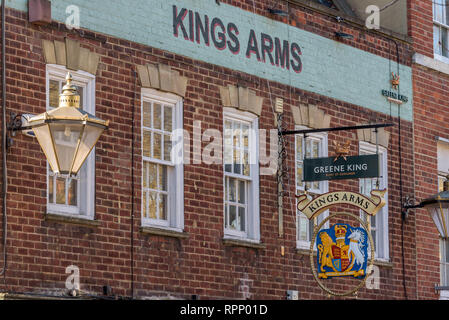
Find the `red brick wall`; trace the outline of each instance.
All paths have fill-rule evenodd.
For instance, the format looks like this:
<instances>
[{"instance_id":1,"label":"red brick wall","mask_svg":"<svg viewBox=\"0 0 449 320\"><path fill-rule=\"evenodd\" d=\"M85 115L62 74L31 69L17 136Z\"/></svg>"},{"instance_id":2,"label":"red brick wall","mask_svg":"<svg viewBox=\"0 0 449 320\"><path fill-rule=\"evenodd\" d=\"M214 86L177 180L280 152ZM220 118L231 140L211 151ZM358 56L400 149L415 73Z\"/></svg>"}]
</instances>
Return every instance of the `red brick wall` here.
<instances>
[{"instance_id":1,"label":"red brick wall","mask_svg":"<svg viewBox=\"0 0 449 320\"><path fill-rule=\"evenodd\" d=\"M433 58L433 16L432 1L409 0L407 1L408 13L408 24L409 36L413 38L413 46L415 51L419 53Z\"/></svg>"},{"instance_id":2,"label":"red brick wall","mask_svg":"<svg viewBox=\"0 0 449 320\"><path fill-rule=\"evenodd\" d=\"M5 285L0 285L1 290L21 292L64 291L66 277L65 268L73 264L80 268L81 290L102 294L102 285L109 285L115 294L126 296L131 294L131 271L134 276L135 296L166 295L189 298L195 293L202 298L242 298L242 285L250 284L251 299L284 299L288 289L299 290L301 299L320 299L326 297L313 279L309 265L309 257L296 252L294 199L294 140L289 137L288 160L290 183L287 187L291 197L285 199L284 222L285 236L278 238L276 181L274 176L260 176L260 215L261 237L266 249L223 246L223 190L222 167L218 165L188 165L184 166L185 230L190 236L186 239L140 234L141 155L140 120L140 88L133 72L135 66L151 62L170 65L189 79L184 105L184 127L193 136L193 120L202 120L202 131L211 128L222 130L222 109L218 86L243 84L265 98L259 127L265 129L272 129L274 118L269 97L283 97L286 121L292 129L293 123L289 106L304 103L316 104L332 116L331 126L350 125L371 121L398 121L394 114L392 118L353 105L286 86L228 69L130 42L92 33L90 40L66 31L63 25L54 23L50 26L37 28L26 22L26 14L7 9L7 86L8 111L37 114L45 111L45 65L42 54L41 39L62 41L65 36L80 40L82 45L102 56L96 78L96 116L110 121L110 127L96 146L96 216L99 226L82 226L46 221L46 164L44 156L35 140L21 135L16 136L13 147L8 151L8 268ZM413 193L412 123L401 121L401 155L398 148L398 126L387 129L391 134L388 156L389 186L389 227L391 267L381 267L381 290L360 289L359 297L373 299L404 299L404 278L407 298L416 298L415 216L410 216L402 228L400 213L400 188L399 161L402 161L403 195ZM330 37L339 27L327 17L295 8L298 27ZM352 46L385 56L389 55L389 44L382 38L367 36L355 37ZM356 133L329 134L329 154L333 152L332 141L344 136L351 139L353 155L358 151ZM357 181L330 182L330 191L340 189L358 191ZM409 47L400 44L401 62L410 63ZM134 268L131 269L131 234L134 238L133 247ZM281 246L285 246L285 256L280 255ZM130 159L134 145L134 164ZM357 34L358 30L342 30ZM252 6L241 4L249 11ZM134 217L131 225L132 206Z\"/></svg>"},{"instance_id":3,"label":"red brick wall","mask_svg":"<svg viewBox=\"0 0 449 320\"><path fill-rule=\"evenodd\" d=\"M415 189L415 194L417 202L438 192L437 167L437 135L449 139L449 128L447 124L449 119L449 105L447 97L447 92L449 76L414 63L413 68L414 116ZM414 210L416 217L416 242L417 267L420 271L417 275L418 299L437 297L434 286L440 283L439 252L438 232L426 209ZM409 1L410 14L409 27L413 42L414 52L433 58L433 22L432 1Z\"/></svg>"},{"instance_id":4,"label":"red brick wall","mask_svg":"<svg viewBox=\"0 0 449 320\"><path fill-rule=\"evenodd\" d=\"M436 137L449 138L449 104L447 98L447 87L449 83L449 77L417 65L413 69L415 102L415 114L414 118L415 126L415 190L417 199L421 200L437 193L438 192L437 149ZM435 253L439 251L438 231L426 210L416 210L417 220L417 258L418 268L423 271L418 276L419 297L428 297L435 293L433 289L434 285L440 283L439 266L439 257Z\"/></svg>"}]
</instances>

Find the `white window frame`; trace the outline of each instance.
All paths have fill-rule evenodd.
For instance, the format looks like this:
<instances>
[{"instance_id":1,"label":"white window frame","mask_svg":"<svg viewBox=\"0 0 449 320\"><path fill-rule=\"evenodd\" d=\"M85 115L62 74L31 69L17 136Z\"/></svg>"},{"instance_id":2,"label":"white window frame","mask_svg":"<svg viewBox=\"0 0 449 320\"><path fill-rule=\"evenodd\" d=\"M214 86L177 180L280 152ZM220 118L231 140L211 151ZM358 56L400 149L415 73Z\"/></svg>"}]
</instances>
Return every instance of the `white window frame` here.
<instances>
[{"instance_id":1,"label":"white window frame","mask_svg":"<svg viewBox=\"0 0 449 320\"><path fill-rule=\"evenodd\" d=\"M443 23L435 19L435 7L439 6L440 5L434 3L433 6L433 27L436 27L440 29L440 41L442 40L441 37L442 33L441 30L442 28L446 29L448 37L448 42L447 44L448 48L443 48L443 45L442 47L442 51L444 50L448 51L448 55L449 55L449 24L448 26L449 20L449 16L446 11L447 10L446 6L441 6L443 10L442 11L442 16L443 14L442 20L446 22L447 23ZM440 54L436 53L436 49L434 46L433 50L434 54L434 59L444 62L449 64L449 57L444 56L444 54ZM438 0L431 0L435 2L440 1ZM449 2L446 4L449 5Z\"/></svg>"},{"instance_id":2,"label":"white window frame","mask_svg":"<svg viewBox=\"0 0 449 320\"><path fill-rule=\"evenodd\" d=\"M318 133L308 133L305 138L310 138L320 140L321 146L319 152L319 157L328 157L328 136L327 132L320 132ZM303 156L306 156L304 145L305 147L305 140L303 134L296 134L295 137L295 186L296 194L304 191L304 187L298 187L298 179L302 180L304 177L298 177L296 165L297 161L301 161L297 157L297 144L297 138L303 139L302 143L303 151ZM299 239L299 225L300 213L296 210L296 245L297 249L302 249L306 250L310 249L310 240L305 240ZM319 181L320 186L319 189L310 189L307 191L316 195L323 194L329 192L329 184L327 180L322 180L324 181ZM326 211L320 214L316 221L317 225L329 215L328 209ZM306 130L311 128L303 126L295 126L295 130ZM328 220L322 228L329 228L329 222ZM311 238L313 234L307 234ZM304 173L304 166L303 168L303 175ZM316 251L316 244L314 249ZM296 202L295 207L296 209ZM305 181L304 184L305 187Z\"/></svg>"},{"instance_id":3,"label":"white window frame","mask_svg":"<svg viewBox=\"0 0 449 320\"><path fill-rule=\"evenodd\" d=\"M141 141L142 163L142 168L145 161L173 167L174 172L167 182L168 186L168 201L167 220L155 219L144 217L143 199L144 195L143 182L143 171L142 169L141 181L141 225L144 227L154 227L179 232L183 232L184 226L184 174L183 161L175 161L173 153L170 161L160 160L143 156L143 134L144 128L143 123L143 102L147 100L160 103L173 105L173 118L174 120L172 130L183 130L183 99L179 96L170 93L164 92L149 88L142 88L141 95ZM182 147L177 151L181 152L178 155L182 160L184 156L184 148Z\"/></svg>"},{"instance_id":4,"label":"white window frame","mask_svg":"<svg viewBox=\"0 0 449 320\"><path fill-rule=\"evenodd\" d=\"M446 162L446 157L449 153L447 152L449 149L449 140L438 136L437 147L437 156L438 184L438 188L437 192L444 191L440 187L440 182L446 181L446 176L449 174L449 166L446 166L449 160L448 158ZM449 265L448 258L446 254L449 244L449 240L440 238L440 277L440 284L443 286L449 286L449 274L446 274L445 270L449 270ZM443 290L446 292L440 291L440 295L444 295L447 299L449 296L449 290ZM444 171L447 169L448 171Z\"/></svg>"},{"instance_id":5,"label":"white window frame","mask_svg":"<svg viewBox=\"0 0 449 320\"><path fill-rule=\"evenodd\" d=\"M437 154L438 160L437 158L438 176L438 185L440 185L440 180L445 181L446 176L449 174L449 159L445 159L449 154L449 139L441 138L443 137L438 137L437 140Z\"/></svg>"},{"instance_id":6,"label":"white window frame","mask_svg":"<svg viewBox=\"0 0 449 320\"><path fill-rule=\"evenodd\" d=\"M440 282L441 286L449 286L449 274L445 274L447 269L449 273L449 262L449 257L445 256L448 252L449 240L440 238Z\"/></svg>"},{"instance_id":7,"label":"white window frame","mask_svg":"<svg viewBox=\"0 0 449 320\"><path fill-rule=\"evenodd\" d=\"M223 107L223 138L224 136L225 120L229 119L230 120L247 122L250 126L249 133L249 151L250 175L247 180L249 186L247 194L246 227L245 232L240 232L233 230L227 229L225 223L225 213L226 199L225 195L226 189L226 177L232 177L233 173L225 173L224 161L225 147L223 142L223 223L224 239L234 239L257 243L260 243L260 216L259 161L259 128L258 126L259 118L254 114L228 107ZM236 178L241 179L240 175Z\"/></svg>"},{"instance_id":8,"label":"white window frame","mask_svg":"<svg viewBox=\"0 0 449 320\"><path fill-rule=\"evenodd\" d=\"M47 213L56 214L89 220L93 220L95 216L95 147L94 147L82 167L79 173L80 177L78 185L77 199L78 203L77 207L60 204L52 204L48 202L49 198L48 186L49 184L49 167L47 163ZM62 81L63 85L68 71L73 75L73 84L84 87L83 104L83 110L95 116L95 76L87 72L81 70L75 71L66 69L64 66L53 64L46 64L46 109L49 110L50 98L49 90L50 88L50 80L55 80ZM55 192L53 197L56 197Z\"/></svg>"},{"instance_id":9,"label":"white window frame","mask_svg":"<svg viewBox=\"0 0 449 320\"><path fill-rule=\"evenodd\" d=\"M377 261L390 262L389 251L389 225L388 188L388 153L386 148L380 145L378 146L379 162L380 160L379 167L383 175L379 179L379 189L388 189L384 196L386 202L384 207L378 212L374 218L376 221L376 239L373 239L375 246L375 258ZM376 145L374 144L363 141L359 141L359 154L376 154ZM382 241L384 250L380 253L378 249L380 240ZM381 225L385 227L381 230L378 229L379 225L379 219L381 219ZM361 212L362 220L365 213ZM360 189L360 178L359 180L359 191Z\"/></svg>"}]
</instances>

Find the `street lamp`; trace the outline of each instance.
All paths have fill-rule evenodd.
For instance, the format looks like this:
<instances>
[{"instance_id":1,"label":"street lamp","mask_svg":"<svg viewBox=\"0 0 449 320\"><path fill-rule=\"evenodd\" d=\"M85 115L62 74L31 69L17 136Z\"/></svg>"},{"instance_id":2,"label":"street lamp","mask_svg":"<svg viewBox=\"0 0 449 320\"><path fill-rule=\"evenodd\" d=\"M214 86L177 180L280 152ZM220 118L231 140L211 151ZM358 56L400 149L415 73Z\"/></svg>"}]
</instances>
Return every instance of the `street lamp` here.
<instances>
[{"instance_id":1,"label":"street lamp","mask_svg":"<svg viewBox=\"0 0 449 320\"><path fill-rule=\"evenodd\" d=\"M404 209L408 210L414 208L426 208L435 224L441 237L444 239L449 239L449 175L447 175L446 180L443 184L443 191L426 199L422 200L419 204L415 205L404 205Z\"/></svg>"},{"instance_id":2,"label":"street lamp","mask_svg":"<svg viewBox=\"0 0 449 320\"><path fill-rule=\"evenodd\" d=\"M427 199L425 199L419 204L423 207L427 209L433 220L440 234L443 239L447 239L449 236L449 175L447 175L446 180L443 184L443 191Z\"/></svg>"},{"instance_id":3,"label":"street lamp","mask_svg":"<svg viewBox=\"0 0 449 320\"><path fill-rule=\"evenodd\" d=\"M62 92L59 97L59 106L54 109L35 116L29 119L29 126L33 131L48 161L53 172L71 176L76 175L98 140L103 131L108 128L109 122L100 119L80 109L80 96L78 95L76 87L72 84L72 76L69 72L66 77L67 82L62 89Z\"/></svg>"}]
</instances>

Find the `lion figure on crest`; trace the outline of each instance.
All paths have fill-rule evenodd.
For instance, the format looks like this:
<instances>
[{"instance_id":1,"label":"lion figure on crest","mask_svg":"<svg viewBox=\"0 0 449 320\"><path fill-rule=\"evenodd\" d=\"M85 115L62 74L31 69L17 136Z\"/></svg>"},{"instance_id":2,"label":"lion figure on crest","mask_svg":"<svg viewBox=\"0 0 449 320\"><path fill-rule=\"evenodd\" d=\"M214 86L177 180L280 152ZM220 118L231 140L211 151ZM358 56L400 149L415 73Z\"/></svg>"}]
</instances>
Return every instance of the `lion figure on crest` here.
<instances>
[{"instance_id":1,"label":"lion figure on crest","mask_svg":"<svg viewBox=\"0 0 449 320\"><path fill-rule=\"evenodd\" d=\"M321 232L319 236L321 240L322 244L317 245L319 252L319 263L321 264L321 268L320 268L322 272L326 272L325 271L324 267L330 267L334 270L334 266L332 264L333 255L332 252L332 246L334 243L329 235L325 232Z\"/></svg>"}]
</instances>

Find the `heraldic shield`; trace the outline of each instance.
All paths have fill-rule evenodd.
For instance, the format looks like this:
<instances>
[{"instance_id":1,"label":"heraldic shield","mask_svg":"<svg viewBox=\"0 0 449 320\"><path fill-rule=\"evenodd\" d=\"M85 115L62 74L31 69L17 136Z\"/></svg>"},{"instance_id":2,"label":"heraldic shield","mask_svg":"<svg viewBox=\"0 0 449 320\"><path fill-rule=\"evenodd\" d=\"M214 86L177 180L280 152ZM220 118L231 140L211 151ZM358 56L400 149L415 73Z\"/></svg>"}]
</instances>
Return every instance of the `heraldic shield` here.
<instances>
[{"instance_id":1,"label":"heraldic shield","mask_svg":"<svg viewBox=\"0 0 449 320\"><path fill-rule=\"evenodd\" d=\"M317 249L318 249L317 259L318 277L324 279L333 277L352 276L355 278L362 278L366 275L366 271L368 258L368 236L365 229L357 227L352 227L347 224L338 223L327 229L320 230L317 235L316 240Z\"/></svg>"}]
</instances>

